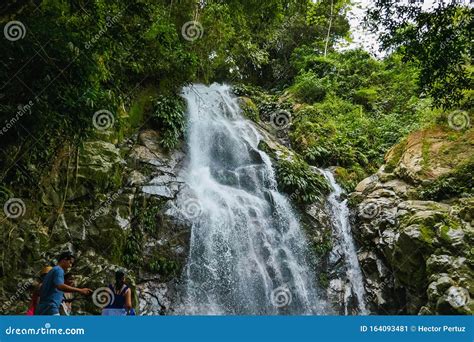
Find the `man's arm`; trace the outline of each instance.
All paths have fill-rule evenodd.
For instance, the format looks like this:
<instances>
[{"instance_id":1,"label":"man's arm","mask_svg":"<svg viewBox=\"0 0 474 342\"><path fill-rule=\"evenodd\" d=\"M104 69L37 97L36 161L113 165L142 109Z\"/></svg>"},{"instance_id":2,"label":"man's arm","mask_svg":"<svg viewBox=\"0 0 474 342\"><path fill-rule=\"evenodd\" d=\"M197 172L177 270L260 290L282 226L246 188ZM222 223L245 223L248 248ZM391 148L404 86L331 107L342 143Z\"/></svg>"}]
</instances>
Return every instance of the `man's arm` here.
<instances>
[{"instance_id":1,"label":"man's arm","mask_svg":"<svg viewBox=\"0 0 474 342\"><path fill-rule=\"evenodd\" d=\"M77 288L64 284L60 284L56 286L58 289L64 292L73 292L80 293L84 295L88 295L92 293L93 292L91 289L85 288Z\"/></svg>"}]
</instances>

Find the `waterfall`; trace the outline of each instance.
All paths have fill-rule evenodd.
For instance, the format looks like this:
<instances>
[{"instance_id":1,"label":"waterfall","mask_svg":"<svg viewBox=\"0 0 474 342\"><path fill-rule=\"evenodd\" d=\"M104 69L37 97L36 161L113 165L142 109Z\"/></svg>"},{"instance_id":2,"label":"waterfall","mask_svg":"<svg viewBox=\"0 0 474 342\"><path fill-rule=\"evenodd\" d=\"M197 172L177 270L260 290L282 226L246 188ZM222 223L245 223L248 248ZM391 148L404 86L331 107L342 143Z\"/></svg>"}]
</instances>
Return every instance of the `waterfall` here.
<instances>
[{"instance_id":1,"label":"waterfall","mask_svg":"<svg viewBox=\"0 0 474 342\"><path fill-rule=\"evenodd\" d=\"M189 164L183 177L191 195L177 204L180 212L187 213L192 225L189 256L183 277L183 284L177 312L185 314L322 314L326 312L324 302L319 299L315 275L306 240L299 222L287 198L278 192L270 158L257 147L261 137L251 122L242 118L237 100L231 93L229 86L214 84L210 86L194 85L184 88L182 95L186 99L188 116L187 139Z\"/></svg>"},{"instance_id":2,"label":"waterfall","mask_svg":"<svg viewBox=\"0 0 474 342\"><path fill-rule=\"evenodd\" d=\"M347 280L348 285L345 289L344 302L344 308L345 314L349 314L348 302L350 297L355 297L357 304L357 311L361 314L368 314L368 310L366 309L364 297L365 293L362 272L358 260L354 241L351 232L349 217L349 209L347 205L347 199L342 200L341 197L343 190L335 180L334 175L328 170L324 170L318 169L329 182L333 190L328 198L328 209L333 227L333 235L335 236L336 248L342 251L345 264Z\"/></svg>"}]
</instances>

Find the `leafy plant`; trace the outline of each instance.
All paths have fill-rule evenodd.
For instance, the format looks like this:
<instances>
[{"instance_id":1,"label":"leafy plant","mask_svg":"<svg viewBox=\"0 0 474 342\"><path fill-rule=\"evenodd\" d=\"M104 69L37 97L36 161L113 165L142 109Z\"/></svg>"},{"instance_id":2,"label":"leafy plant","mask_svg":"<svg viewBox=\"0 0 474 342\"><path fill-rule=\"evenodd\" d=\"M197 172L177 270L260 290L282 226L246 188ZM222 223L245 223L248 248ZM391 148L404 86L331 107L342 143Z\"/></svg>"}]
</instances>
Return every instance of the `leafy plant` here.
<instances>
[{"instance_id":1,"label":"leafy plant","mask_svg":"<svg viewBox=\"0 0 474 342\"><path fill-rule=\"evenodd\" d=\"M157 273L165 277L176 276L181 268L181 265L176 261L165 257L160 255L155 255L146 265L146 267L150 272Z\"/></svg>"},{"instance_id":2,"label":"leafy plant","mask_svg":"<svg viewBox=\"0 0 474 342\"><path fill-rule=\"evenodd\" d=\"M276 173L280 190L288 194L292 200L301 205L309 204L322 199L330 191L330 187L324 177L311 169L310 166L303 161L298 159L293 160L279 160L276 167Z\"/></svg>"},{"instance_id":3,"label":"leafy plant","mask_svg":"<svg viewBox=\"0 0 474 342\"><path fill-rule=\"evenodd\" d=\"M457 197L474 196L474 181L473 177L474 171L474 160L470 160L470 161L462 165L450 173L440 177L433 182L422 186L418 193L420 198L426 200L442 201L443 200Z\"/></svg>"},{"instance_id":4,"label":"leafy plant","mask_svg":"<svg viewBox=\"0 0 474 342\"><path fill-rule=\"evenodd\" d=\"M322 101L325 97L327 92L327 88L323 81L313 73L306 73L296 77L295 84L292 89L294 93L298 100L308 103L312 103Z\"/></svg>"},{"instance_id":5,"label":"leafy plant","mask_svg":"<svg viewBox=\"0 0 474 342\"><path fill-rule=\"evenodd\" d=\"M169 149L175 148L178 144L180 139L184 132L185 126L185 119L184 115L185 107L184 100L178 96L169 96L159 95L153 102L152 123L161 131L162 137L159 142L166 148Z\"/></svg>"}]
</instances>

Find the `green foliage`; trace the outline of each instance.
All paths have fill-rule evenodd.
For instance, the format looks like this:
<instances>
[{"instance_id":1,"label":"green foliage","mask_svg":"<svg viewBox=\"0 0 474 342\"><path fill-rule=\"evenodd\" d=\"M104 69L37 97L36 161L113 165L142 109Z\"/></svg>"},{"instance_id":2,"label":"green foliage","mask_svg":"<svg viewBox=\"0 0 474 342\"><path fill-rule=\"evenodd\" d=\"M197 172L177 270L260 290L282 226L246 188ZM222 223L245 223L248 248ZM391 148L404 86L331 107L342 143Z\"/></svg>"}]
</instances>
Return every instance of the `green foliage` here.
<instances>
[{"instance_id":1,"label":"green foliage","mask_svg":"<svg viewBox=\"0 0 474 342\"><path fill-rule=\"evenodd\" d=\"M5 48L0 50L0 76L5 82L0 95L0 122L10 121L18 111L18 107L32 101L33 105L21 118L21 122L0 135L2 147L6 154L0 158L3 181L10 186L12 182L38 184L52 158L65 140L79 142L92 134L97 133L92 122L93 114L100 110L108 110L113 114L115 123L109 136L120 139L140 125L144 113L148 111L148 95L142 89L154 89L151 95L175 93L183 84L198 80L249 80L259 84L284 84L294 76L294 69L289 60L293 52L301 44L314 44L321 47L327 39L328 23L332 22L329 33L331 49L334 42L348 33L348 22L345 16L345 1L335 1L336 10L331 11L327 0L316 6L307 1L281 0L259 1L210 1L197 5L195 0L165 1L120 0L111 2L104 0L82 3L52 0L38 3L22 1L4 5L0 21L3 26L11 20L21 21L27 30L24 38L16 41L4 40ZM162 144L169 148L175 146L182 132L181 115L171 107L167 114L155 113L155 124L165 130ZM203 28L195 41L185 40L181 31L183 24L196 18ZM276 101L268 98L256 105L265 116L274 111ZM20 162L15 156L22 155ZM18 145L21 151L13 150Z\"/></svg>"},{"instance_id":2,"label":"green foliage","mask_svg":"<svg viewBox=\"0 0 474 342\"><path fill-rule=\"evenodd\" d=\"M143 233L139 227L132 227L131 231L126 238L125 244L122 256L122 261L126 267L130 269L137 270L142 266L143 258L142 248L143 242Z\"/></svg>"},{"instance_id":3,"label":"green foliage","mask_svg":"<svg viewBox=\"0 0 474 342\"><path fill-rule=\"evenodd\" d=\"M113 113L115 124L111 129L117 137L122 124L119 112L128 111L131 100L140 90L140 86L146 87L151 81L160 90L174 91L194 77L197 63L196 56L188 51L188 43L181 38L180 27L175 16L191 12L190 1L184 1L171 9L162 2L124 1L110 1L99 0L80 4L54 0L41 2L40 8L32 2L22 2L14 6L8 6L1 19L2 27L10 20L18 20L24 24L26 31L24 38L16 41L4 40L5 48L0 50L0 77L7 82L1 91L0 108L0 122L10 121L15 117L19 106L32 103L31 108L6 132L0 134L1 145L6 152L0 159L1 176L4 183L38 184L54 155L65 140L72 140L76 143L97 132L93 124L94 113L100 110L107 110ZM140 119L134 109L131 120ZM22 155L19 161L14 157ZM17 173L21 168L23 176Z\"/></svg>"},{"instance_id":4,"label":"green foliage","mask_svg":"<svg viewBox=\"0 0 474 342\"><path fill-rule=\"evenodd\" d=\"M198 79L208 82L212 80L240 80L261 85L283 85L289 82L294 75L294 70L290 63L290 58L295 48L302 44L313 44L322 48L329 37L328 49L332 49L337 40L348 35L349 25L346 15L348 0L334 0L335 5L331 12L330 2L325 0L316 6L310 1L279 0L253 1L227 0L229 1L209 1L203 3L198 19L204 31L201 38L192 42L190 49L199 59ZM315 16L322 19L316 22L309 19ZM182 15L187 20L192 20L193 16ZM328 32L328 22L332 23Z\"/></svg>"},{"instance_id":5,"label":"green foliage","mask_svg":"<svg viewBox=\"0 0 474 342\"><path fill-rule=\"evenodd\" d=\"M364 106L365 109L370 110L374 108L374 105L378 97L378 92L380 91L376 88L361 88L354 93L353 98L355 103Z\"/></svg>"},{"instance_id":6,"label":"green foliage","mask_svg":"<svg viewBox=\"0 0 474 342\"><path fill-rule=\"evenodd\" d=\"M406 147L406 139L405 139L393 147L393 150L391 154L391 158L387 161L385 168L385 171L390 173L394 171L399 162L402 157Z\"/></svg>"},{"instance_id":7,"label":"green foliage","mask_svg":"<svg viewBox=\"0 0 474 342\"><path fill-rule=\"evenodd\" d=\"M321 241L315 242L314 240L312 244L313 248L313 249L316 255L321 257L325 257L332 249L333 247L331 234L329 229L323 234Z\"/></svg>"},{"instance_id":8,"label":"green foliage","mask_svg":"<svg viewBox=\"0 0 474 342\"><path fill-rule=\"evenodd\" d=\"M342 28L344 33L344 25L347 25L346 12L349 8L350 0L323 0L321 1L313 2L312 1L308 11L307 18L308 23L325 29L326 33L324 37L324 55L326 56L328 49L337 41L333 40L338 36L331 33L334 31L336 32Z\"/></svg>"},{"instance_id":9,"label":"green foliage","mask_svg":"<svg viewBox=\"0 0 474 342\"><path fill-rule=\"evenodd\" d=\"M292 55L302 46L307 46L314 54L323 53L326 48L326 41L328 51L333 51L335 43L340 39L348 36L350 27L346 15L348 0L323 0L318 2L310 1L294 1L294 6L288 6L280 26L269 38L265 43L269 56L269 63L262 67L261 79L278 86L288 85L292 79L301 69L294 66L291 60ZM331 12L331 1L333 4L333 10ZM271 77L270 81L267 77Z\"/></svg>"},{"instance_id":10,"label":"green foliage","mask_svg":"<svg viewBox=\"0 0 474 342\"><path fill-rule=\"evenodd\" d=\"M472 57L472 49L473 31L472 27L473 9L459 1L436 1L429 11L422 9L424 3L414 2L409 4L394 0L377 0L368 13L369 21L373 30L381 34L381 40L385 48L398 48L403 54L404 60L416 62L420 67L421 72L418 81L422 92L431 96L434 100L433 105L449 108L458 106L463 100L467 91L472 90L472 71L469 70Z\"/></svg>"},{"instance_id":11,"label":"green foliage","mask_svg":"<svg viewBox=\"0 0 474 342\"><path fill-rule=\"evenodd\" d=\"M153 273L157 273L163 276L168 278L172 276L177 276L181 268L181 266L179 262L157 254L158 255L153 256L151 260L146 264L146 269Z\"/></svg>"},{"instance_id":12,"label":"green foliage","mask_svg":"<svg viewBox=\"0 0 474 342\"><path fill-rule=\"evenodd\" d=\"M433 182L422 186L418 193L419 197L424 200L440 201L457 197L470 197L474 196L474 181L473 177L474 171L474 160L470 160L470 161L460 166L448 174L441 176Z\"/></svg>"},{"instance_id":13,"label":"green foliage","mask_svg":"<svg viewBox=\"0 0 474 342\"><path fill-rule=\"evenodd\" d=\"M320 285L324 288L328 288L329 286L329 280L327 272L320 272L319 277L319 281Z\"/></svg>"},{"instance_id":14,"label":"green foliage","mask_svg":"<svg viewBox=\"0 0 474 342\"><path fill-rule=\"evenodd\" d=\"M162 137L159 142L167 149L172 149L177 146L185 128L185 115L184 117L185 105L184 100L178 96L165 96L161 95L154 100L153 103L152 123L161 131Z\"/></svg>"},{"instance_id":15,"label":"green foliage","mask_svg":"<svg viewBox=\"0 0 474 342\"><path fill-rule=\"evenodd\" d=\"M337 62L331 58L325 57L315 54L312 50L305 46L295 49L295 51L292 58L292 62L296 69L302 72L311 72L321 78L335 71L337 66Z\"/></svg>"},{"instance_id":16,"label":"green foliage","mask_svg":"<svg viewBox=\"0 0 474 342\"><path fill-rule=\"evenodd\" d=\"M301 75L296 78L295 83L292 90L298 100L307 103L312 103L321 101L325 98L327 86L325 86L322 80L313 73L307 73Z\"/></svg>"},{"instance_id":17,"label":"green foliage","mask_svg":"<svg viewBox=\"0 0 474 342\"><path fill-rule=\"evenodd\" d=\"M159 213L162 208L162 204L158 205L154 204L155 205L147 206L147 207L143 212L141 220L143 228L144 233L152 237L156 236L159 228L158 225L158 221L157 221Z\"/></svg>"},{"instance_id":18,"label":"green foliage","mask_svg":"<svg viewBox=\"0 0 474 342\"><path fill-rule=\"evenodd\" d=\"M270 121L271 115L281 110L292 112L291 103L283 101L279 101L280 92L270 94L260 87L256 86L238 84L233 86L233 90L236 95L241 96L249 97L256 106L258 111L258 118L266 121Z\"/></svg>"},{"instance_id":19,"label":"green foliage","mask_svg":"<svg viewBox=\"0 0 474 342\"><path fill-rule=\"evenodd\" d=\"M417 98L416 68L402 63L400 55L395 54L381 61L376 60L363 51L357 50L340 53L331 53L326 57L319 56L309 49L303 47L293 55L292 62L294 66L300 68L300 74L295 80L295 84L288 89L297 101L305 103L294 113L290 135L293 147L311 164L318 166L328 166L333 165L345 167L347 179L345 186L348 191L368 174L373 173L383 162L384 155L388 149L408 133L433 120L436 113L430 109L430 101Z\"/></svg>"},{"instance_id":20,"label":"green foliage","mask_svg":"<svg viewBox=\"0 0 474 342\"><path fill-rule=\"evenodd\" d=\"M289 195L291 199L300 205L309 204L322 199L330 190L329 185L323 176L312 170L304 161L296 159L296 160L279 160L276 167L276 172L279 189Z\"/></svg>"},{"instance_id":21,"label":"green foliage","mask_svg":"<svg viewBox=\"0 0 474 342\"><path fill-rule=\"evenodd\" d=\"M136 130L144 121L147 113L151 111L152 102L153 98L157 93L158 91L152 87L149 87L138 93L134 100L132 102L129 111L129 120L128 125L130 130Z\"/></svg>"},{"instance_id":22,"label":"green foliage","mask_svg":"<svg viewBox=\"0 0 474 342\"><path fill-rule=\"evenodd\" d=\"M355 188L361 179L363 179L366 175L366 171L361 167L353 166L349 169L341 167L337 167L335 170L335 176L337 181L346 192L352 192Z\"/></svg>"}]
</instances>

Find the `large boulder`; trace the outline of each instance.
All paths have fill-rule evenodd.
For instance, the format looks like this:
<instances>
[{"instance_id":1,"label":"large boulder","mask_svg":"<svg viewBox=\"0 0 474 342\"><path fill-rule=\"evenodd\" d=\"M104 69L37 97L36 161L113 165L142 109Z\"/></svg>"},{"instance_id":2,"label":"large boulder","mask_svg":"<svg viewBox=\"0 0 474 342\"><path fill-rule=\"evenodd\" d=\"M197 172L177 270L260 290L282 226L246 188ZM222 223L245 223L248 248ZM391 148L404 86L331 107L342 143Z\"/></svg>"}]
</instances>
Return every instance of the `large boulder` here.
<instances>
[{"instance_id":1,"label":"large boulder","mask_svg":"<svg viewBox=\"0 0 474 342\"><path fill-rule=\"evenodd\" d=\"M451 198L443 202L420 200L418 194L420 188L442 176L447 174L472 156L472 130L462 133L456 133L456 139L448 139L449 132L439 128L434 128L411 134L407 139L393 148L386 156L386 164L374 175L360 182L350 197L354 210L354 220L353 231L364 252L358 255L366 278L369 306L380 313L439 314L473 314L473 260L472 247L474 240L473 222L474 214L474 201L472 197L462 198ZM390 276L382 276L375 265L382 265L389 270ZM393 307L387 311L383 298L390 298Z\"/></svg>"},{"instance_id":2,"label":"large boulder","mask_svg":"<svg viewBox=\"0 0 474 342\"><path fill-rule=\"evenodd\" d=\"M76 177L78 181L77 186L86 188L90 192L99 192L111 188L117 188L121 183L121 171L125 163L120 154L120 150L113 144L103 141L90 141L84 143L80 150Z\"/></svg>"},{"instance_id":3,"label":"large boulder","mask_svg":"<svg viewBox=\"0 0 474 342\"><path fill-rule=\"evenodd\" d=\"M463 134L459 133L457 139L452 139L453 132L439 127L435 127L412 133L403 141L392 148L387 154L385 159L390 172L392 171L396 176L413 184L419 184L426 181L431 181L450 172L464 161L469 159L472 155L472 141L474 141L474 130L471 129Z\"/></svg>"}]
</instances>

